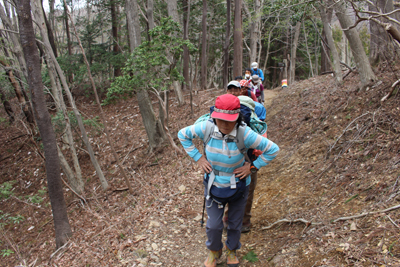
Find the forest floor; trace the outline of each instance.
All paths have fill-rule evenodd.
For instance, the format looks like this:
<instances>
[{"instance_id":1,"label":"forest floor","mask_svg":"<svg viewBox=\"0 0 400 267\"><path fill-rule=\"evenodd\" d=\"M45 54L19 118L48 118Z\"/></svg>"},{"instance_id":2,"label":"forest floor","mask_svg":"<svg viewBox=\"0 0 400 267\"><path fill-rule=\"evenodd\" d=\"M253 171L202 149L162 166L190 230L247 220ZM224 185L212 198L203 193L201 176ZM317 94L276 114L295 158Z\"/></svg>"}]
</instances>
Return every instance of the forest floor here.
<instances>
[{"instance_id":1,"label":"forest floor","mask_svg":"<svg viewBox=\"0 0 400 267\"><path fill-rule=\"evenodd\" d=\"M375 70L380 79L367 88L359 89L357 73L350 74L341 87L334 86L332 76L326 75L298 82L285 89L277 88L266 91L268 137L282 149L276 159L260 170L254 200L251 232L241 236L242 247L238 253L242 266L400 266L400 97L398 90L385 102L380 101L400 75L398 68L384 65ZM104 107L116 149L124 166L130 175L135 194L131 195L125 188L124 179L116 167L101 126L93 124L90 130L91 139L111 188L103 192L85 149L78 150L86 183L85 191L82 195L86 201L81 200L66 187L65 196L73 235L65 246L55 251L54 228L46 185L44 162L37 152L36 142L28 136L20 122L8 126L4 110L0 110L0 180L1 266L201 266L207 254L205 228L200 226L203 203L202 174L196 164L186 155L177 155L167 142L157 150L149 153L144 129L135 97ZM177 130L193 123L199 116L205 114L223 90L206 90L194 95L194 116L188 104L180 108L172 96L169 108L169 128L177 144ZM76 97L80 109L86 118L96 119L99 110L89 97ZM227 266L223 262L217 266ZM83 143L77 138L80 147Z\"/></svg>"}]
</instances>

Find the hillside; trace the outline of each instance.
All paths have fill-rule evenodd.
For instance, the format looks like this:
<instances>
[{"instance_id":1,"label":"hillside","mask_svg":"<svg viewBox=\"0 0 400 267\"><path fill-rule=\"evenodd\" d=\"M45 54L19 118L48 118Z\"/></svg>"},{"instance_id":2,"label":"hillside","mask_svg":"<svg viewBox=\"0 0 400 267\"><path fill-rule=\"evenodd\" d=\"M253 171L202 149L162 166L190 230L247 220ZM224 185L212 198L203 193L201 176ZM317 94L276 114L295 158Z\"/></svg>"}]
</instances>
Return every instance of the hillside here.
<instances>
[{"instance_id":1,"label":"hillside","mask_svg":"<svg viewBox=\"0 0 400 267\"><path fill-rule=\"evenodd\" d=\"M281 147L280 154L270 165L260 170L253 209L252 232L242 235L241 258L252 250L259 259L254 262L242 259L242 266L400 266L400 170L400 98L397 92L385 102L379 101L390 89L391 84L398 79L400 71L383 66L377 70L379 81L365 90L359 90L356 73L347 77L343 86L337 89L330 74L295 83L290 88L267 90L267 111L268 137ZM3 254L0 266L161 266L201 266L206 256L205 229L200 227L203 202L201 172L188 156L177 156L167 143L152 153L147 152L146 136L136 100L132 98L105 107L116 148L125 167L130 173L135 196L127 192L121 175L115 165L104 135L96 126L91 131L97 155L113 189L103 193L85 150L80 150L79 154L87 184L83 200L78 198L66 187L65 193L70 221L74 234L66 246L54 253L55 243L49 200L45 191L46 179L43 162L23 127L1 123L0 159L2 192L1 209L2 234L0 248ZM194 122L196 118L205 113L222 90L199 91L194 97L194 117L190 116L190 106L178 107L172 95L170 106L169 128L174 137L179 129ZM79 98L78 103L84 115L93 119L98 112L93 102L86 98ZM0 118L7 117L2 108ZM5 188L5 182L10 182L11 188ZM15 251L9 255L4 254L8 251Z\"/></svg>"}]
</instances>

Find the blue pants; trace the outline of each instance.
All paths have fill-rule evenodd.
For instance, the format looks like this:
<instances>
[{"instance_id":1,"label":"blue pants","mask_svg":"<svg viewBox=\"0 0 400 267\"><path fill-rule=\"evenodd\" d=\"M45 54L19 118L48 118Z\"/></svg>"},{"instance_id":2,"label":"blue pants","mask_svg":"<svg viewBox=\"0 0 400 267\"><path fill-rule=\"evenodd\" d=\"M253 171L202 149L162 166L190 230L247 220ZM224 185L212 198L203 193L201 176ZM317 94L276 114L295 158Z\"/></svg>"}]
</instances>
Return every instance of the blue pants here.
<instances>
[{"instance_id":1,"label":"blue pants","mask_svg":"<svg viewBox=\"0 0 400 267\"><path fill-rule=\"evenodd\" d=\"M240 249L241 245L240 240L244 213L249 191L249 185L244 192L242 197L234 201L229 201L228 221L227 236L226 246L231 250ZM224 207L219 207L217 203L210 198L209 200L206 200L206 206L208 218L206 226L206 231L208 239L206 242L206 245L209 250L217 251L222 249L223 245L222 240L223 225Z\"/></svg>"}]
</instances>

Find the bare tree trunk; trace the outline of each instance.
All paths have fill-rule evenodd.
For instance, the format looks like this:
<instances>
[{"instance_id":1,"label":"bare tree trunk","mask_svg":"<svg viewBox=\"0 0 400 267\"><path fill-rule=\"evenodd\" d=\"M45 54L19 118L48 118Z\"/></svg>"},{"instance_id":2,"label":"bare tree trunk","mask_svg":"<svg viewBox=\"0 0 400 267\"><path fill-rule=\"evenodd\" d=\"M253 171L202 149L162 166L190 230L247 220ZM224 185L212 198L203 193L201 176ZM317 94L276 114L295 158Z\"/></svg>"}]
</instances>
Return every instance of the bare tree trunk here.
<instances>
[{"instance_id":1,"label":"bare tree trunk","mask_svg":"<svg viewBox=\"0 0 400 267\"><path fill-rule=\"evenodd\" d=\"M357 29L353 28L348 30L347 29L354 24L353 23L348 15L347 16L346 10L345 3L339 2L334 7L342 29L345 29L344 32L349 42L354 59L358 70L360 75L360 79L362 87L366 86L372 81L376 80L376 77L372 69L359 36Z\"/></svg>"},{"instance_id":2,"label":"bare tree trunk","mask_svg":"<svg viewBox=\"0 0 400 267\"><path fill-rule=\"evenodd\" d=\"M228 70L229 66L229 52L230 40L231 20L231 0L226 0L227 6L227 17L226 32L224 48L224 57L223 76L223 88L226 89L229 81L229 74Z\"/></svg>"},{"instance_id":3,"label":"bare tree trunk","mask_svg":"<svg viewBox=\"0 0 400 267\"><path fill-rule=\"evenodd\" d=\"M296 57L298 42L299 37L300 33L300 29L301 23L299 20L296 24L295 29L295 35L293 41L292 46L290 66L290 79L289 84L291 85L294 83L295 79L295 73Z\"/></svg>"},{"instance_id":4,"label":"bare tree trunk","mask_svg":"<svg viewBox=\"0 0 400 267\"><path fill-rule=\"evenodd\" d=\"M57 57L58 57L57 49L56 46L54 38L53 29L50 24L46 16L45 12L43 8L42 2L43 0L41 2L41 3L43 15L46 27L47 27L47 32L49 41L53 50L54 55Z\"/></svg>"},{"instance_id":5,"label":"bare tree trunk","mask_svg":"<svg viewBox=\"0 0 400 267\"><path fill-rule=\"evenodd\" d=\"M75 172L75 175L71 175L71 172L67 171L66 174L72 188L78 193L82 193L84 189L84 182L83 182L81 170L77 154L75 147L75 143L73 137L71 126L65 103L63 98L61 84L56 80L58 79L56 69L54 65L54 61L50 59L53 51L55 50L51 50L51 44L49 41L47 31L47 24L45 23L43 10L40 0L32 0L32 13L34 17L36 22L40 25L39 29L45 45L44 46L46 51L45 56L48 68L48 72L50 79L52 87L53 97L55 101L57 111L63 115L66 127L63 137L64 142L68 145L71 155ZM64 170L72 169L68 166L64 165L69 163L65 160L61 160L60 157L60 162ZM59 150L58 154L63 153Z\"/></svg>"},{"instance_id":6,"label":"bare tree trunk","mask_svg":"<svg viewBox=\"0 0 400 267\"><path fill-rule=\"evenodd\" d=\"M339 57L333 38L332 33L332 31L329 24L328 17L327 13L328 13L323 5L319 5L319 12L323 23L325 35L329 45L329 50L327 51L331 51L333 59L333 67L335 75L335 80L337 85L341 84L343 80L342 78L342 74ZM329 59L328 57L327 60Z\"/></svg>"},{"instance_id":7,"label":"bare tree trunk","mask_svg":"<svg viewBox=\"0 0 400 267\"><path fill-rule=\"evenodd\" d=\"M77 32L76 28L69 13L67 9L67 13L71 21L71 24L73 28L78 41L79 46L81 50L83 57L85 63L87 68L88 74L92 87L95 97L99 110L100 114L100 117L103 123L108 143L109 143L111 150L118 167L122 174L125 180L125 182L128 188L130 193L132 194L134 193L129 181L129 179L125 171L125 170L121 164L118 156L115 149L114 144L110 138L110 134L103 110L101 106L101 102L98 96L97 90L90 70L90 66L85 54L84 50Z\"/></svg>"},{"instance_id":8,"label":"bare tree trunk","mask_svg":"<svg viewBox=\"0 0 400 267\"><path fill-rule=\"evenodd\" d=\"M203 5L202 26L202 40L201 61L201 78L200 85L201 89L206 89L207 85L207 0L203 0Z\"/></svg>"},{"instance_id":9,"label":"bare tree trunk","mask_svg":"<svg viewBox=\"0 0 400 267\"><path fill-rule=\"evenodd\" d=\"M190 87L189 66L190 55L189 52L188 47L185 45L183 48L183 68L184 86L183 85L184 90L186 90ZM190 0L182 0L183 10L183 38L184 40L188 40L189 21L190 15Z\"/></svg>"},{"instance_id":10,"label":"bare tree trunk","mask_svg":"<svg viewBox=\"0 0 400 267\"><path fill-rule=\"evenodd\" d=\"M155 27L153 11L154 9L154 0L148 0L147 2L147 6L146 13L148 24L148 28L149 30L154 28ZM149 42L150 40L150 35L149 37Z\"/></svg>"},{"instance_id":11,"label":"bare tree trunk","mask_svg":"<svg viewBox=\"0 0 400 267\"><path fill-rule=\"evenodd\" d=\"M181 25L179 18L177 7L177 0L167 0L166 3L167 1L168 16L172 17L173 21ZM183 105L185 102L184 96L182 92L182 88L180 82L178 81L173 81L172 84L174 90L178 101L178 105ZM169 55L170 60L172 63L172 55Z\"/></svg>"},{"instance_id":12,"label":"bare tree trunk","mask_svg":"<svg viewBox=\"0 0 400 267\"><path fill-rule=\"evenodd\" d=\"M261 5L260 0L254 0L254 11L253 15L251 19L250 32L250 62L258 61L257 60L257 44L259 40L260 36L260 32L261 14Z\"/></svg>"},{"instance_id":13,"label":"bare tree trunk","mask_svg":"<svg viewBox=\"0 0 400 267\"><path fill-rule=\"evenodd\" d=\"M71 56L72 54L72 48L70 32L69 27L67 12L68 8L66 3L67 2L63 1L64 13L64 17L65 29L67 41L67 47L68 55ZM68 73L67 76L68 76L68 80L71 84L73 81L73 75L72 73Z\"/></svg>"},{"instance_id":14,"label":"bare tree trunk","mask_svg":"<svg viewBox=\"0 0 400 267\"><path fill-rule=\"evenodd\" d=\"M116 1L115 0L111 0L110 2L111 20L112 27L113 45L113 51L114 55L116 55L120 53L120 50L118 42L118 14L117 10ZM121 70L119 66L115 67L114 68L114 77L117 77L122 75Z\"/></svg>"},{"instance_id":15,"label":"bare tree trunk","mask_svg":"<svg viewBox=\"0 0 400 267\"><path fill-rule=\"evenodd\" d=\"M304 24L304 20L303 23L303 30L305 41L306 50L307 56L309 60L310 67L311 77L314 77L313 66L310 53L309 50L307 37L308 35L305 28Z\"/></svg>"},{"instance_id":16,"label":"bare tree trunk","mask_svg":"<svg viewBox=\"0 0 400 267\"><path fill-rule=\"evenodd\" d=\"M152 150L160 145L165 139L165 134L162 127L162 123L156 118L147 90L137 90L137 99L144 126L145 126L146 132L149 139L149 146L150 150ZM125 8L127 17L128 28L129 30L130 50L132 51L141 44L140 26L139 21L139 16L137 4L137 0L127 0Z\"/></svg>"},{"instance_id":17,"label":"bare tree trunk","mask_svg":"<svg viewBox=\"0 0 400 267\"><path fill-rule=\"evenodd\" d=\"M234 56L233 71L233 75L234 77L242 75L242 71L243 51L243 46L242 37L243 33L242 24L242 16L241 12L242 8L242 0L235 0L234 23Z\"/></svg>"},{"instance_id":18,"label":"bare tree trunk","mask_svg":"<svg viewBox=\"0 0 400 267\"><path fill-rule=\"evenodd\" d=\"M371 65L376 65L381 61L387 58L393 58L394 53L394 47L390 41L389 36L383 27L377 23L372 20L369 22L370 32L370 51L369 58ZM392 12L394 8L392 0L373 0L374 5L368 4L369 11L373 11L377 12L386 13ZM384 23L388 23L389 21L381 16L380 21Z\"/></svg>"},{"instance_id":19,"label":"bare tree trunk","mask_svg":"<svg viewBox=\"0 0 400 267\"><path fill-rule=\"evenodd\" d=\"M68 237L73 235L69 224L66 204L64 199L60 174L60 167L54 130L53 130L50 117L45 102L41 77L41 69L39 63L39 58L36 45L29 0L15 1L18 15L20 37L28 69L28 81L31 91L32 101L35 111L35 116L43 142L46 160L45 162L48 187L52 210L56 236L56 244L57 248L61 247L68 241Z\"/></svg>"}]
</instances>

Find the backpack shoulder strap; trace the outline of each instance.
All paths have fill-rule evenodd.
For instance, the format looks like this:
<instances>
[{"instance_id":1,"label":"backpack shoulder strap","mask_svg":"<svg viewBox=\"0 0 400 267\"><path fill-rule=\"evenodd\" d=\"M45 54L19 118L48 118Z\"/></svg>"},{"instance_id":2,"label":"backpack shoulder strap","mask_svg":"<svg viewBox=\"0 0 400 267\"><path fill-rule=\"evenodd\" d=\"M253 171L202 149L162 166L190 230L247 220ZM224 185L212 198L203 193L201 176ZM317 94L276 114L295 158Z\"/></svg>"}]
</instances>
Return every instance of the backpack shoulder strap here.
<instances>
[{"instance_id":1,"label":"backpack shoulder strap","mask_svg":"<svg viewBox=\"0 0 400 267\"><path fill-rule=\"evenodd\" d=\"M237 135L236 136L237 140L236 144L239 150L244 156L246 160L246 161L251 163L251 161L247 153L247 149L244 143L244 137L246 128L247 127L242 125L238 127Z\"/></svg>"},{"instance_id":2,"label":"backpack shoulder strap","mask_svg":"<svg viewBox=\"0 0 400 267\"><path fill-rule=\"evenodd\" d=\"M205 150L206 148L206 144L210 141L212 132L214 131L215 125L212 120L208 120L206 123L206 126L203 141L204 146L203 155L206 156Z\"/></svg>"}]
</instances>

